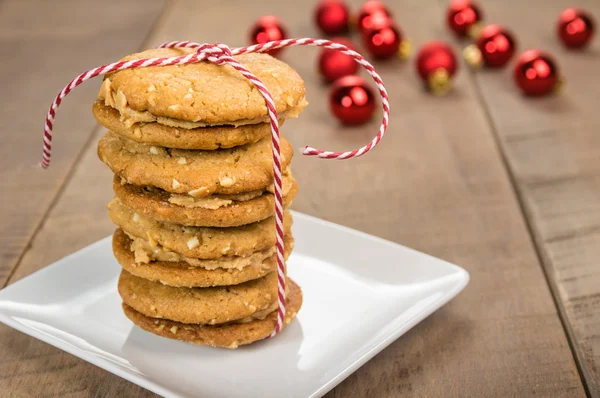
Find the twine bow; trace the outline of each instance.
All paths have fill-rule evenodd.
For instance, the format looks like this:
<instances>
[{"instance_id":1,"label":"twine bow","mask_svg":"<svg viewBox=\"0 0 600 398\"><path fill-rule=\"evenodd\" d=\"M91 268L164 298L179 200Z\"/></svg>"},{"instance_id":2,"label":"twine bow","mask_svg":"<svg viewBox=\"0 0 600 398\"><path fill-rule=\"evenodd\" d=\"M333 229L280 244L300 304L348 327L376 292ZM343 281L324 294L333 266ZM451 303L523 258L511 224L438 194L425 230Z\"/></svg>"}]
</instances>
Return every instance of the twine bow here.
<instances>
[{"instance_id":1,"label":"twine bow","mask_svg":"<svg viewBox=\"0 0 600 398\"><path fill-rule=\"evenodd\" d=\"M57 108L70 92L85 81L102 74L127 69L155 66L183 65L206 61L219 65L228 64L253 83L265 100L271 127L273 163L276 229L276 247L278 279L278 309L276 325L270 337L274 336L282 329L285 317L285 305L286 299L285 288L286 282L285 278L283 216L280 150L280 136L277 113L272 96L262 82L252 73L232 57L243 53L266 52L275 49L294 46L319 46L339 51L354 58L372 77L380 94L383 111L383 119L377 134L369 143L358 149L346 152L323 151L309 146L304 147L303 155L329 159L347 159L360 156L372 150L383 138L389 122L389 107L388 96L382 80L371 64L358 53L341 44L327 40L307 38L301 39L288 39L232 49L223 44L202 44L186 41L177 41L164 43L158 48L194 48L195 52L185 56L129 60L108 64L86 71L75 78L59 92L49 109L45 122L41 166L46 169L50 164L53 126Z\"/></svg>"}]
</instances>

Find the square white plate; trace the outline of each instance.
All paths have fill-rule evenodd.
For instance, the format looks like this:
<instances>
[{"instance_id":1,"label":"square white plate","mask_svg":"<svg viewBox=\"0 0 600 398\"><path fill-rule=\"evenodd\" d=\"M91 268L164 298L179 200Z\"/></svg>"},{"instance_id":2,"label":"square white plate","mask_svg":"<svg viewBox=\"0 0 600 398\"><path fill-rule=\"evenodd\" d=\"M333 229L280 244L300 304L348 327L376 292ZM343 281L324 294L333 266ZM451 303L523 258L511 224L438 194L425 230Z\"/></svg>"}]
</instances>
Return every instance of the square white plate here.
<instances>
[{"instance_id":1,"label":"square white plate","mask_svg":"<svg viewBox=\"0 0 600 398\"><path fill-rule=\"evenodd\" d=\"M304 303L297 320L277 337L232 351L192 345L159 337L134 327L122 313L116 286L120 267L113 257L110 238L104 239L63 259L0 291L0 321L12 327L164 396L245 397L315 397L323 395L396 339L459 293L468 284L469 274L461 268L430 256L366 234L294 212L295 251L288 261L289 274L303 289Z\"/></svg>"}]
</instances>

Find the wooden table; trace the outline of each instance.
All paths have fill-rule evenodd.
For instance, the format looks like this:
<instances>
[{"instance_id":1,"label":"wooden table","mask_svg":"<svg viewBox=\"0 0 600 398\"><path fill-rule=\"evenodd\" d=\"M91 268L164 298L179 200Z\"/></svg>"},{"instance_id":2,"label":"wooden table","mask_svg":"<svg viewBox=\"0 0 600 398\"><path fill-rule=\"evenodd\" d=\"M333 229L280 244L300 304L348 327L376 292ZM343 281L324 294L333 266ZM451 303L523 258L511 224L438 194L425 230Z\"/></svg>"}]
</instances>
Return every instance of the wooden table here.
<instances>
[{"instance_id":1,"label":"wooden table","mask_svg":"<svg viewBox=\"0 0 600 398\"><path fill-rule=\"evenodd\" d=\"M555 18L572 0L481 0L489 20L511 26L521 46L545 48L555 55L569 83L562 95L536 99L519 96L511 80L510 70L474 73L463 67L449 96L438 98L425 93L417 81L412 63L396 61L377 65L391 94L392 123L385 141L374 153L353 161L335 162L295 157L294 170L301 187L294 209L407 245L463 266L471 273L471 284L458 297L398 340L334 389L328 396L346 397L445 396L600 396L600 120L599 103L600 39L587 52L568 52L559 45L554 34ZM54 164L47 172L37 168L44 115L53 96L74 74L166 40L183 39L245 45L247 28L256 17L269 13L282 17L294 37L316 36L310 3L275 0L222 2L143 0L81 1L5 0L0 2L0 41L4 52L0 66L3 96L0 156L0 242L0 286L10 284L50 263L109 234L113 228L104 209L111 196L111 173L96 157L95 144L104 131L97 128L90 109L100 81L89 82L67 99L57 119ZM149 392L55 348L0 325L0 396L152 396ZM336 151L358 147L371 137L378 122L351 129L341 128L328 112L326 91L315 71L315 49L286 50L282 57L305 77L310 105L299 119L286 123L284 131L296 147L308 144ZM416 47L431 39L452 40L442 23L446 0L387 1ZM578 2L600 21L600 3L594 0Z\"/></svg>"}]
</instances>

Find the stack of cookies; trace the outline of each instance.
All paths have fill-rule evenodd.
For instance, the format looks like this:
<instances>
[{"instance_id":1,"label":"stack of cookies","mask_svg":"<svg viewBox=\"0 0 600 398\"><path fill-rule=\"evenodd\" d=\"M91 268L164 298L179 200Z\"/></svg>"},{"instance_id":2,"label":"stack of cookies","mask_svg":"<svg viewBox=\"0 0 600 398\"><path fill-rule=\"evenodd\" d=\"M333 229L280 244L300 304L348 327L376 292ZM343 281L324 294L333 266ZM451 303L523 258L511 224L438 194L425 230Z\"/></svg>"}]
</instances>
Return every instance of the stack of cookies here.
<instances>
[{"instance_id":1,"label":"stack of cookies","mask_svg":"<svg viewBox=\"0 0 600 398\"><path fill-rule=\"evenodd\" d=\"M231 67L202 63L186 65L132 69L107 74L92 110L96 119L109 130L98 144L98 156L115 174L113 186L115 197L108 206L110 217L118 227L113 236L113 251L122 268L118 286L125 314L138 326L157 335L205 345L233 348L265 338L274 330L277 314L277 272L271 139L271 133L264 99L252 84ZM306 105L303 81L291 67L265 54L248 54L235 57L265 84L274 98L281 124L287 118L296 117ZM297 191L297 186L288 166L293 155L290 143L281 137L284 207L290 205ZM288 278L285 325L293 320L302 303L301 289ZM172 57L190 54L192 49L155 49L128 56L125 60L159 57ZM292 217L286 209L284 220L286 259L294 246L291 231Z\"/></svg>"}]
</instances>

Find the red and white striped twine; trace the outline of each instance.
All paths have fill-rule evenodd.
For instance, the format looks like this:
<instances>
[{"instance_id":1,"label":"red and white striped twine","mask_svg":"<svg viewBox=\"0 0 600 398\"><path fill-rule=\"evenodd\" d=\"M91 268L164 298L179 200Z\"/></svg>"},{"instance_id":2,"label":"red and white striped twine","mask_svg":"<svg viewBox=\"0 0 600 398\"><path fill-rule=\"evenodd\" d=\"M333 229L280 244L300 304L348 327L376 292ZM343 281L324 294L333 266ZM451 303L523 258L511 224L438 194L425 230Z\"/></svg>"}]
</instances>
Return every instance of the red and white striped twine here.
<instances>
[{"instance_id":1,"label":"red and white striped twine","mask_svg":"<svg viewBox=\"0 0 600 398\"><path fill-rule=\"evenodd\" d=\"M376 136L366 145L356 150L345 152L324 151L308 146L304 148L303 155L329 159L346 159L358 157L370 151L382 140L389 123L389 105L388 96L382 80L371 64L358 53L341 44L327 40L307 38L276 41L239 48L231 49L223 44L202 44L186 41L167 42L158 47L164 48L183 47L192 48L197 51L185 56L141 59L111 63L86 71L75 78L57 95L49 109L45 122L43 138L43 150L41 164L44 169L50 165L52 142L52 133L56 110L64 98L76 87L86 81L99 75L120 70L153 66L182 65L206 61L219 65L229 64L255 85L265 100L271 125L274 181L276 226L276 246L278 270L278 313L276 326L270 337L274 336L282 329L285 316L286 295L285 290L286 281L285 277L283 217L280 146L280 136L277 113L271 94L258 78L232 57L236 55L257 52L265 52L275 49L294 46L318 46L340 51L353 57L372 77L380 94L383 111L383 119Z\"/></svg>"}]
</instances>

